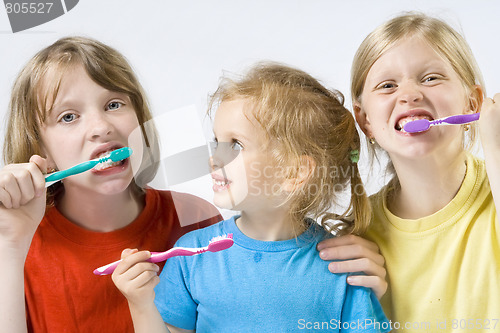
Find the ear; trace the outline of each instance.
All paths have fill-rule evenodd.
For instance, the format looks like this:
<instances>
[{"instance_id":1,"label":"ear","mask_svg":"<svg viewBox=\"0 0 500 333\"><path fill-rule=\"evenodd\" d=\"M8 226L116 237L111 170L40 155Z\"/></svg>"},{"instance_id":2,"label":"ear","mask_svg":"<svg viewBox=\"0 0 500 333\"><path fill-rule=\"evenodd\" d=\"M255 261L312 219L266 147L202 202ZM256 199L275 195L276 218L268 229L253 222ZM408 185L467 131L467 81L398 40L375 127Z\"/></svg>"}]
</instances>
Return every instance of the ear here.
<instances>
[{"instance_id":1,"label":"ear","mask_svg":"<svg viewBox=\"0 0 500 333\"><path fill-rule=\"evenodd\" d=\"M316 163L312 157L306 155L302 155L300 158L299 168L296 170L295 174L291 176L286 178L282 185L282 189L286 192L290 193L298 189L304 185L313 173L316 167Z\"/></svg>"},{"instance_id":2,"label":"ear","mask_svg":"<svg viewBox=\"0 0 500 333\"><path fill-rule=\"evenodd\" d=\"M354 102L353 108L356 121L365 135L369 138L373 137L371 129L371 124L369 119L366 113L362 108L360 103L358 102Z\"/></svg>"},{"instance_id":3,"label":"ear","mask_svg":"<svg viewBox=\"0 0 500 333\"><path fill-rule=\"evenodd\" d=\"M476 113L480 111L484 98L483 91L482 87L479 85L474 85L471 90L471 92L469 98L469 107L471 111L471 113Z\"/></svg>"}]
</instances>

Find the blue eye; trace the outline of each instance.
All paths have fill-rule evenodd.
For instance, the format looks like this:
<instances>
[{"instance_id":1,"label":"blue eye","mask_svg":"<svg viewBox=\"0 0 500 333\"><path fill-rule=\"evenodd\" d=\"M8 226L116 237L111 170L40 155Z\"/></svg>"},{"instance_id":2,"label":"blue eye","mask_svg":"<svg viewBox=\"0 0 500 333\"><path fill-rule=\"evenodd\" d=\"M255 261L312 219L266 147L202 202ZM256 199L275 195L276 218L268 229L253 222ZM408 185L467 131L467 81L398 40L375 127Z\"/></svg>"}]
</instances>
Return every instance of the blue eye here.
<instances>
[{"instance_id":1,"label":"blue eye","mask_svg":"<svg viewBox=\"0 0 500 333\"><path fill-rule=\"evenodd\" d=\"M238 141L234 141L231 145L231 148L236 151L239 151L243 149L243 147Z\"/></svg>"},{"instance_id":2,"label":"blue eye","mask_svg":"<svg viewBox=\"0 0 500 333\"><path fill-rule=\"evenodd\" d=\"M77 118L76 114L72 113L66 113L68 114L64 114L60 119L61 122L65 123L69 123L75 121Z\"/></svg>"},{"instance_id":3,"label":"blue eye","mask_svg":"<svg viewBox=\"0 0 500 333\"><path fill-rule=\"evenodd\" d=\"M438 78L434 76L429 77L425 78L424 82L429 82L437 80Z\"/></svg>"},{"instance_id":4,"label":"blue eye","mask_svg":"<svg viewBox=\"0 0 500 333\"><path fill-rule=\"evenodd\" d=\"M107 105L106 110L115 110L119 108L123 105L123 103L115 101L114 101L112 102L111 102Z\"/></svg>"}]
</instances>

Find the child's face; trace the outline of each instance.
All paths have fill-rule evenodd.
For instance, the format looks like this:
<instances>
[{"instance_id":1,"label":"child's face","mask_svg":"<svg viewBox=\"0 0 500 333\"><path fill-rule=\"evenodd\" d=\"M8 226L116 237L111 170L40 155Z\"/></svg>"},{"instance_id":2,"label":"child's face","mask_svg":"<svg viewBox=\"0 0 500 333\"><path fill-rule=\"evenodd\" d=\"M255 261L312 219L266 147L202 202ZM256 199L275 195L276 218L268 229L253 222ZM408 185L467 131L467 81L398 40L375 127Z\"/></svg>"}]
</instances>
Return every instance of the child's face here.
<instances>
[{"instance_id":1,"label":"child's face","mask_svg":"<svg viewBox=\"0 0 500 333\"><path fill-rule=\"evenodd\" d=\"M265 130L252 118L251 111L244 112L248 109L245 99L222 102L216 113L214 123L214 132L218 147L211 160L214 196L214 203L221 208L244 211L266 211L266 208L274 209L283 198L275 193L279 191L281 175L279 168L273 166L273 159L269 149L265 149L267 142Z\"/></svg>"},{"instance_id":2,"label":"child's face","mask_svg":"<svg viewBox=\"0 0 500 333\"><path fill-rule=\"evenodd\" d=\"M462 114L467 111L468 97L461 81L449 62L442 57L420 38L412 37L400 41L382 55L373 65L368 73L361 97L361 103L355 106L356 117L365 134L369 137L374 137L378 144L387 151L393 160L398 157L407 158L418 158L432 152L439 154L444 151L461 149L462 135L463 129L459 126L445 126L431 127L430 131L413 134L405 133L399 129L414 116L420 118L434 119L457 114Z\"/></svg>"},{"instance_id":3,"label":"child's face","mask_svg":"<svg viewBox=\"0 0 500 333\"><path fill-rule=\"evenodd\" d=\"M129 145L128 138L131 132L139 126L136 114L127 95L109 91L92 81L82 66L76 64L63 76L58 94L51 111L46 120L41 126L41 133L44 151L47 155L50 166L55 166L58 170L63 170L85 161L96 158L110 151ZM64 179L66 191L71 186L107 194L119 193L127 189L132 180L133 176L130 159L115 163L111 167L101 170L92 170ZM51 79L49 74L46 79Z\"/></svg>"}]
</instances>

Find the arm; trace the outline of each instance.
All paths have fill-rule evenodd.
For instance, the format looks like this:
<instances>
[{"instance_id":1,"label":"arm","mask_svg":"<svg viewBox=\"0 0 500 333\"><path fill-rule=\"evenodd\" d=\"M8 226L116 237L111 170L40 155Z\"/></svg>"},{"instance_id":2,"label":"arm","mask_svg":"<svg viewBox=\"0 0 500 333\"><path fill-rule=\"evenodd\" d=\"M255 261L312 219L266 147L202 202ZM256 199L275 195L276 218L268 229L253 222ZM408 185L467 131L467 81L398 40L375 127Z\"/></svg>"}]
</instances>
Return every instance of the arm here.
<instances>
[{"instance_id":1,"label":"arm","mask_svg":"<svg viewBox=\"0 0 500 333\"><path fill-rule=\"evenodd\" d=\"M0 276L0 325L5 332L27 332L25 308L24 287L24 263L34 234L45 212L45 181L41 170L46 170L46 160L36 155L30 159L30 163L6 165L0 172L0 261L2 265L2 272Z\"/></svg>"},{"instance_id":2,"label":"arm","mask_svg":"<svg viewBox=\"0 0 500 333\"><path fill-rule=\"evenodd\" d=\"M480 119L479 120L479 130L485 158L485 163L493 197L495 203L497 215L497 219L500 221L499 217L500 199L500 133L498 130L500 127L500 93L497 93L493 99L489 98L485 99L482 106Z\"/></svg>"},{"instance_id":3,"label":"arm","mask_svg":"<svg viewBox=\"0 0 500 333\"><path fill-rule=\"evenodd\" d=\"M155 294L154 288L159 282L158 272L160 268L155 264L145 261L152 255L147 251L140 251L127 249L122 252L122 261L115 270L112 275L113 281L117 287L127 299L134 326L135 333L187 333L195 331L181 329L164 323L162 318L154 303Z\"/></svg>"},{"instance_id":4,"label":"arm","mask_svg":"<svg viewBox=\"0 0 500 333\"><path fill-rule=\"evenodd\" d=\"M318 244L318 249L320 256L323 260L339 260L341 261L331 262L328 267L332 273L349 273L362 272L367 275L348 276L347 283L354 286L364 286L372 289L379 300L384 295L387 290L388 284L385 279L386 275L386 271L384 267L385 259L379 252L378 246L374 243L357 236L351 235L347 235L324 240Z\"/></svg>"}]
</instances>

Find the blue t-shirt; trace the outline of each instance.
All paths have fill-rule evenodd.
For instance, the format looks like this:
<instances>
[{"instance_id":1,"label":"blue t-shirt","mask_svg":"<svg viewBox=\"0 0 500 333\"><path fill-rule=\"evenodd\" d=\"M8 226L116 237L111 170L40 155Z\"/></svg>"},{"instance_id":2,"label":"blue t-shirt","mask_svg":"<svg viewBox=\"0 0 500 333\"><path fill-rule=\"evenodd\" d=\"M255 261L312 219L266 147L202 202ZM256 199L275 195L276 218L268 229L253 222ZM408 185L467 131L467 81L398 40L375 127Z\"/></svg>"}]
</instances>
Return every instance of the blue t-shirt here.
<instances>
[{"instance_id":1,"label":"blue t-shirt","mask_svg":"<svg viewBox=\"0 0 500 333\"><path fill-rule=\"evenodd\" d=\"M160 276L160 282L156 289L155 303L164 321L179 328L196 329L197 333L206 332L273 332L389 332L389 323L371 289L346 284L346 274L332 274L328 269L328 263L320 258L316 249L317 243L330 235L314 222L308 230L295 239L271 242L252 239L244 235L238 228L234 217L212 226L191 232L180 238L175 246L190 247L204 247L214 237L233 233L234 245L227 250L188 257L175 257L168 260Z\"/></svg>"}]
</instances>

